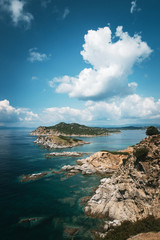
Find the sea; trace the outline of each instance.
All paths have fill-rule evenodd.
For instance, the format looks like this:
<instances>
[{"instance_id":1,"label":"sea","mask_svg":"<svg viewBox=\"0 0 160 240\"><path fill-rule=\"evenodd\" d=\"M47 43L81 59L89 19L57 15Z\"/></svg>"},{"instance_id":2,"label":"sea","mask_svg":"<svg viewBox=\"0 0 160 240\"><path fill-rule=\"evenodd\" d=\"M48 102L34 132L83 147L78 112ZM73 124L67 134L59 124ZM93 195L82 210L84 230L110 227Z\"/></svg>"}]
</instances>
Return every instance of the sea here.
<instances>
[{"instance_id":1,"label":"sea","mask_svg":"<svg viewBox=\"0 0 160 240\"><path fill-rule=\"evenodd\" d=\"M20 175L36 173L52 170L57 172L62 166L70 164L75 166L77 157L62 157L46 158L45 154L52 151L45 149L33 142L37 138L29 134L32 129L0 129L0 240L61 240L65 239L78 240L88 240L92 239L91 231L100 228L102 220L85 216L83 209L84 207L82 199L87 196L92 196L102 177L97 175L89 176L85 176L80 173L69 178L65 178L64 173L58 174L51 174L41 179L24 183L20 183ZM89 154L80 158L85 158L94 153L101 150L107 150L114 151L126 148L137 143L146 137L144 130L122 130L121 133L114 133L108 136L88 138L80 138L91 143L79 146L73 148L65 149L52 150L57 152L68 151L84 152ZM32 221L24 221L29 218ZM73 235L73 229L77 232Z\"/></svg>"}]
</instances>

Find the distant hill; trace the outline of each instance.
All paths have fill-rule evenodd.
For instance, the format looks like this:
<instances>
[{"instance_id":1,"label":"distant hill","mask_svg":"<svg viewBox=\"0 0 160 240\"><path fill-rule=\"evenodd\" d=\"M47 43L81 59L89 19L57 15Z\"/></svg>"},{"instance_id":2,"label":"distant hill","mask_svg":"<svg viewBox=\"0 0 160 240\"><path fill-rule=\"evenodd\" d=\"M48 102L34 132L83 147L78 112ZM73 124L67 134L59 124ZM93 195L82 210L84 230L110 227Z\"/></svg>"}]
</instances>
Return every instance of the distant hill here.
<instances>
[{"instance_id":1,"label":"distant hill","mask_svg":"<svg viewBox=\"0 0 160 240\"><path fill-rule=\"evenodd\" d=\"M111 131L106 128L90 127L83 125L82 125L75 123L68 124L63 122L60 123L54 126L46 127L39 127L35 130L31 132L31 135L58 135L75 136L94 136L107 135L111 132L115 132L116 131Z\"/></svg>"}]
</instances>

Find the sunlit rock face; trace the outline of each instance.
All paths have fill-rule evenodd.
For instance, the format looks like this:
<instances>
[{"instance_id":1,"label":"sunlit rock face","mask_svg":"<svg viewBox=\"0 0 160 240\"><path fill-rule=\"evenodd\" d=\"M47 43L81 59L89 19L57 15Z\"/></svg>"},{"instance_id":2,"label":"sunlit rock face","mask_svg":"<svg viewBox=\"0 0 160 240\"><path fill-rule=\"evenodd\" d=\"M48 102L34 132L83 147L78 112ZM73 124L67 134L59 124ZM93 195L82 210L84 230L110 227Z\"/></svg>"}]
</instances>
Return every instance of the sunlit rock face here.
<instances>
[{"instance_id":1,"label":"sunlit rock face","mask_svg":"<svg viewBox=\"0 0 160 240\"><path fill-rule=\"evenodd\" d=\"M84 209L86 214L89 215L99 217L108 217L122 221L126 220L135 221L147 217L148 215L152 215L158 219L160 216L160 135L156 135L143 139L139 144L135 145L133 149L133 153L131 153L129 158L125 161L123 163L113 175L109 180L109 178L103 179L103 180L93 196L88 202ZM143 149L147 150L144 155L142 152L140 156L137 155L138 149Z\"/></svg>"},{"instance_id":2,"label":"sunlit rock face","mask_svg":"<svg viewBox=\"0 0 160 240\"><path fill-rule=\"evenodd\" d=\"M128 239L129 240L159 240L160 238L160 232L157 233L151 232L147 233L142 233Z\"/></svg>"}]
</instances>

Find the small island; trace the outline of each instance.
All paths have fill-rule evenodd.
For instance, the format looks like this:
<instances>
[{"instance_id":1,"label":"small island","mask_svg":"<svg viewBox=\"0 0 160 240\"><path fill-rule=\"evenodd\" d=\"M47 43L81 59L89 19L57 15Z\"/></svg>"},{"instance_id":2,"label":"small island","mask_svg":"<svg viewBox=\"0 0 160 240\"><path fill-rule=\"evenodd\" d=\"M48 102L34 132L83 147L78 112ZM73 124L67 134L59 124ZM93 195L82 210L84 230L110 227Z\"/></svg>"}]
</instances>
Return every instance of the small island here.
<instances>
[{"instance_id":1,"label":"small island","mask_svg":"<svg viewBox=\"0 0 160 240\"><path fill-rule=\"evenodd\" d=\"M54 126L44 127L46 126L41 126L39 127L35 130L30 133L32 135L37 136L50 135L54 135L58 136L61 135L65 136L82 137L86 137L105 136L110 134L108 133L119 132L121 131L119 130L108 130L107 128L91 127L86 126L75 123L68 124L63 122L60 123Z\"/></svg>"},{"instance_id":2,"label":"small island","mask_svg":"<svg viewBox=\"0 0 160 240\"><path fill-rule=\"evenodd\" d=\"M73 138L76 137L90 137L103 136L107 136L110 134L108 133L118 132L115 130L116 131L110 130L110 132L107 128L89 127L75 123L68 124L63 122L60 123L54 126L47 127L43 127L41 126L36 129L30 133L30 135L35 136L37 136L37 140L36 138L35 143L39 144L46 148L55 149L68 148L77 146L89 143L79 139Z\"/></svg>"}]
</instances>

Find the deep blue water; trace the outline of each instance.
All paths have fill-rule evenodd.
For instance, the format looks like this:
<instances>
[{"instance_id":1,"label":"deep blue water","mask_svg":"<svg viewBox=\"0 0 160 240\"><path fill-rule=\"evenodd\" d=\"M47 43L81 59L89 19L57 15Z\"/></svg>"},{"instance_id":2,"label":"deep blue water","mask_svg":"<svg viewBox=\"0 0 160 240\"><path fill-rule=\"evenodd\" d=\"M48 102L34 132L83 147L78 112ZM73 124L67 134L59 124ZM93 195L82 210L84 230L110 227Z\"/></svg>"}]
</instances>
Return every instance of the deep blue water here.
<instances>
[{"instance_id":1,"label":"deep blue water","mask_svg":"<svg viewBox=\"0 0 160 240\"><path fill-rule=\"evenodd\" d=\"M0 129L0 134L0 239L5 240L17 240L21 239L28 240L61 240L66 239L83 240L87 240L91 239L89 230L94 228L100 224L100 220L85 217L83 210L83 206L80 205L80 198L92 194L94 189L99 184L100 176L84 176L80 174L74 176L67 179L64 179L62 174L54 174L48 177L45 177L39 180L26 183L19 183L19 176L23 174L33 173L47 171L51 168L58 171L63 165L70 164L75 164L77 158L69 157L71 158L62 157L46 159L45 155L49 150L44 149L34 143L35 137L29 135L30 130L5 130ZM92 143L70 149L68 151L75 151L93 153L102 150L118 150L137 143L145 137L145 131L141 130L126 130L119 133L108 136L83 139ZM41 217L40 221L34 224L19 224L20 219L29 217ZM79 232L74 238L68 237L64 230L68 227L76 227L80 228Z\"/></svg>"}]
</instances>

